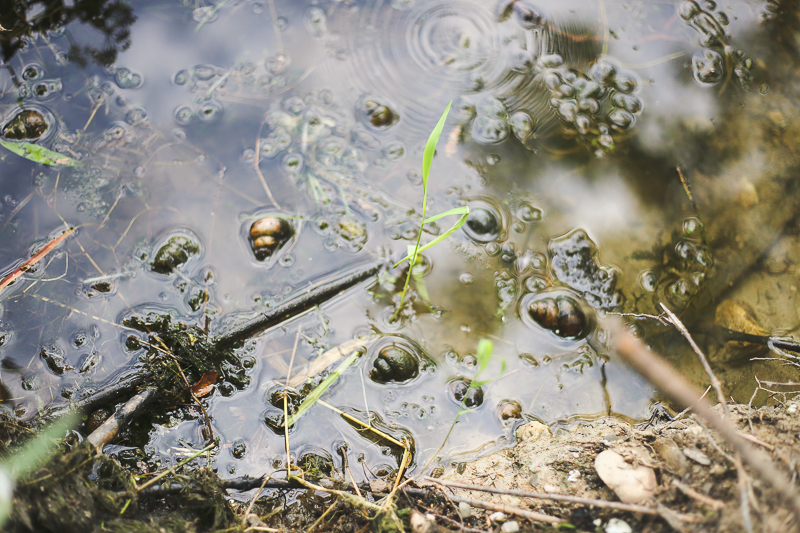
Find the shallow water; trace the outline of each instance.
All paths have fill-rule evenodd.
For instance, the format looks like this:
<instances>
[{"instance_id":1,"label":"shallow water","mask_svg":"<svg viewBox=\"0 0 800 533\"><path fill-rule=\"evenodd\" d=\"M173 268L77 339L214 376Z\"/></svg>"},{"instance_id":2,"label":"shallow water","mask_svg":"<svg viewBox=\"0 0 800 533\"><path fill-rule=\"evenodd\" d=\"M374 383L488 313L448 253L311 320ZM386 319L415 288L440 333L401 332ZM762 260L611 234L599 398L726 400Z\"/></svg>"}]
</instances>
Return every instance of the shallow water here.
<instances>
[{"instance_id":1,"label":"shallow water","mask_svg":"<svg viewBox=\"0 0 800 533\"><path fill-rule=\"evenodd\" d=\"M142 353L126 349L122 318L153 309L219 334L245 313L285 300L319 280L378 258L400 259L416 235L423 195L420 170L425 140L449 101L453 101L429 181L428 216L460 205L495 213L501 224L487 235L468 225L425 254L428 267L394 323L396 269L246 343L237 353L253 362L243 391L222 382L204 400L222 445L215 464L223 475L261 475L284 462L284 438L264 424L271 389L284 381L290 360L295 367L357 336L380 336L322 399L330 405L413 436L416 472L435 455L440 463L457 462L510 443L515 424L531 418L559 427L607 413L634 420L647 419L655 391L613 358L598 320L610 313L660 313L659 302L683 313L690 328L701 333L718 302L741 288L769 331L787 332L796 326L793 217L796 205L798 54L794 5L757 2L607 2L357 1L172 3L137 2L129 40L109 66L68 55L71 46L109 46L98 32L78 22L28 38L0 73L4 125L24 108L41 111L51 126L37 143L82 161L76 168L38 165L9 152L3 154L0 264L8 272L67 224L79 230L0 296L3 405L24 421L78 390L98 389L136 363ZM356 431L336 413L317 404L290 433L292 452L337 456L338 443L348 442L357 480L397 468L397 454ZM177 407L149 429L143 449L151 467L176 461L183 449L203 446L202 417L193 407ZM587 334L565 339L539 325L526 312L529 302L546 297L572 297L588 316ZM401 384L379 384L369 376L378 351L394 341L427 361L416 378ZM477 344L484 337L495 342L480 406L462 415L440 454L438 450L459 410L453 380L475 378ZM296 237L266 261L256 259L246 235L254 219L277 214L293 221ZM745 402L756 386L751 376L781 378L787 370L755 362L755 366L718 365L733 395ZM162 275L149 266L159 249L177 234L196 241L201 250L175 273ZM656 324L636 319L634 330L685 368L696 366L682 343ZM760 259L775 243L790 249L779 258L787 267L771 272ZM502 419L503 404L518 404L522 418ZM424 234L424 241L456 221L450 216Z\"/></svg>"}]
</instances>

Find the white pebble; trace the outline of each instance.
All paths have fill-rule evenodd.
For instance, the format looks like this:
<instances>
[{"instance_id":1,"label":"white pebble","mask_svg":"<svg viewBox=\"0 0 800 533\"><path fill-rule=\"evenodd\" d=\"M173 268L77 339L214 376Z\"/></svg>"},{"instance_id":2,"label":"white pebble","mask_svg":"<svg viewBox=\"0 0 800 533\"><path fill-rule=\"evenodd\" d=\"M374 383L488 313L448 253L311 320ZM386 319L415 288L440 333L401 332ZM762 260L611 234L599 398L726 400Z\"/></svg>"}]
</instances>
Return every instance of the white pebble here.
<instances>
[{"instance_id":1,"label":"white pebble","mask_svg":"<svg viewBox=\"0 0 800 533\"><path fill-rule=\"evenodd\" d=\"M459 502L458 509L460 516L464 519L470 518L472 515L471 506L465 502Z\"/></svg>"},{"instance_id":2,"label":"white pebble","mask_svg":"<svg viewBox=\"0 0 800 533\"><path fill-rule=\"evenodd\" d=\"M495 512L489 516L490 523L494 523L501 522L505 520L506 520L506 516L504 513L500 512Z\"/></svg>"},{"instance_id":3,"label":"white pebble","mask_svg":"<svg viewBox=\"0 0 800 533\"><path fill-rule=\"evenodd\" d=\"M632 533L632 528L624 521L617 518L611 518L605 528L605 533Z\"/></svg>"},{"instance_id":4,"label":"white pebble","mask_svg":"<svg viewBox=\"0 0 800 533\"><path fill-rule=\"evenodd\" d=\"M517 533L519 530L519 524L515 521L509 521L504 523L501 527L501 533Z\"/></svg>"}]
</instances>

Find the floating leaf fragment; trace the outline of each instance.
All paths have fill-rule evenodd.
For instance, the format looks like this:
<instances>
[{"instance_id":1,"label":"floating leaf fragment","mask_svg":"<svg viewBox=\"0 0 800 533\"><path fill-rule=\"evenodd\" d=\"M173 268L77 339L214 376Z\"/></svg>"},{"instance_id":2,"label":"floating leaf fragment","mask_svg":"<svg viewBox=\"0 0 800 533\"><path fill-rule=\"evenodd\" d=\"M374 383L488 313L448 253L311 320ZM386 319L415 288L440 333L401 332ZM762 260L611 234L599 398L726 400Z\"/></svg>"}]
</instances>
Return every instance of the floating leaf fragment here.
<instances>
[{"instance_id":1,"label":"floating leaf fragment","mask_svg":"<svg viewBox=\"0 0 800 533\"><path fill-rule=\"evenodd\" d=\"M204 397L212 391L218 379L218 371L210 371L203 374L199 380L191 388L193 394L198 398Z\"/></svg>"},{"instance_id":2,"label":"floating leaf fragment","mask_svg":"<svg viewBox=\"0 0 800 533\"><path fill-rule=\"evenodd\" d=\"M12 152L31 161L50 166L76 166L80 163L78 161L65 155L35 144L27 142L12 142L0 139L0 145Z\"/></svg>"}]
</instances>

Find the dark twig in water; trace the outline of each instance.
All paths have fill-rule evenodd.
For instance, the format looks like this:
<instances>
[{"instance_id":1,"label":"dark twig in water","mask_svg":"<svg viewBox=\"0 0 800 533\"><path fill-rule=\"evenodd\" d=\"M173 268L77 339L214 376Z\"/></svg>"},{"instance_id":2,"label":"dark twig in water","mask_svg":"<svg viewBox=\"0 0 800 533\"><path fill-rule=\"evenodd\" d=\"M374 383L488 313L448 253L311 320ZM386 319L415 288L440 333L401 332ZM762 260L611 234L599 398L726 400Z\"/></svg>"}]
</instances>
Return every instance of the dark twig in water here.
<instances>
[{"instance_id":1,"label":"dark twig in water","mask_svg":"<svg viewBox=\"0 0 800 533\"><path fill-rule=\"evenodd\" d=\"M430 477L423 477L424 480L448 487L504 495L528 498L556 501L579 504L645 514L658 514L657 509L640 505L630 504L565 495L545 493L536 493L524 491L485 486L473 485L459 482L449 481L445 481Z\"/></svg>"},{"instance_id":2,"label":"dark twig in water","mask_svg":"<svg viewBox=\"0 0 800 533\"><path fill-rule=\"evenodd\" d=\"M706 401L700 399L700 394L671 366L655 355L639 341L627 332L620 322L610 327L614 335L617 353L634 369L664 393L674 399L680 406L692 408L696 414L704 419L708 425L717 431L741 456L759 476L762 480L771 485L783 498L794 514L796 519L800 520L800 495L785 474L779 470L768 456L742 439L733 423L727 418L720 417Z\"/></svg>"},{"instance_id":3,"label":"dark twig in water","mask_svg":"<svg viewBox=\"0 0 800 533\"><path fill-rule=\"evenodd\" d=\"M100 406L112 404L124 397L129 397L138 389L145 384L152 381L153 377L152 373L146 370L142 370L121 379L116 383L110 385L95 393L60 407L51 410L43 414L42 418L49 420L61 417L68 412L72 410L88 411Z\"/></svg>"},{"instance_id":4,"label":"dark twig in water","mask_svg":"<svg viewBox=\"0 0 800 533\"><path fill-rule=\"evenodd\" d=\"M87 440L97 449L101 451L104 446L114 439L120 429L124 428L130 421L143 411L143 409L156 397L156 390L149 388L141 391L128 400L126 403L119 407L115 413L111 416L93 432L88 436Z\"/></svg>"},{"instance_id":5,"label":"dark twig in water","mask_svg":"<svg viewBox=\"0 0 800 533\"><path fill-rule=\"evenodd\" d=\"M223 347L248 338L257 333L277 324L288 320L332 298L341 292L376 275L383 266L383 262L376 262L344 276L318 285L309 289L306 293L278 306L261 312L257 317L242 325L236 327L212 340L217 347Z\"/></svg>"},{"instance_id":6,"label":"dark twig in water","mask_svg":"<svg viewBox=\"0 0 800 533\"><path fill-rule=\"evenodd\" d=\"M767 345L771 347L796 353L800 353L800 341L795 341L792 339L762 335L749 334L728 329L720 326L715 327L716 332L721 339L725 341L739 341Z\"/></svg>"}]
</instances>

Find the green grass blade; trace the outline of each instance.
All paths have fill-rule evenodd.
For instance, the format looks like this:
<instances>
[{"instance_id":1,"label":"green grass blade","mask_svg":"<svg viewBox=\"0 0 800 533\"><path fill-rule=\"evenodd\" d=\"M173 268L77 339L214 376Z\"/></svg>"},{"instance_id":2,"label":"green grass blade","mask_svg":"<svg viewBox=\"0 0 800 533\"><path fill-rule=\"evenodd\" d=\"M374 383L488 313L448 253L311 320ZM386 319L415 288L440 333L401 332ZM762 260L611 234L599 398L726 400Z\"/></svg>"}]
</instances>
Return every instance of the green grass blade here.
<instances>
[{"instance_id":1,"label":"green grass blade","mask_svg":"<svg viewBox=\"0 0 800 533\"><path fill-rule=\"evenodd\" d=\"M352 365L361 354L359 350L354 351L304 399L294 414L290 416L287 422L287 426L291 426L295 424L300 417L315 403L340 376L342 372Z\"/></svg>"},{"instance_id":2,"label":"green grass blade","mask_svg":"<svg viewBox=\"0 0 800 533\"><path fill-rule=\"evenodd\" d=\"M475 375L476 377L485 369L491 358L493 350L493 342L487 339L481 339L478 345L476 355L479 364Z\"/></svg>"},{"instance_id":3,"label":"green grass blade","mask_svg":"<svg viewBox=\"0 0 800 533\"><path fill-rule=\"evenodd\" d=\"M427 189L427 183L433 157L435 153L436 146L443 130L444 124L449 113L452 102L449 102L439 121L434 129L431 133L425 147L423 158L423 169L422 179L424 188Z\"/></svg>"},{"instance_id":4,"label":"green grass blade","mask_svg":"<svg viewBox=\"0 0 800 533\"><path fill-rule=\"evenodd\" d=\"M12 152L31 161L50 166L77 166L80 162L63 154L56 152L35 144L26 142L12 142L0 139L0 145Z\"/></svg>"},{"instance_id":5,"label":"green grass blade","mask_svg":"<svg viewBox=\"0 0 800 533\"><path fill-rule=\"evenodd\" d=\"M463 226L469 215L469 210L466 206L453 209L425 220L426 224L428 222L437 220L445 216L455 214L460 214L462 215L456 223L444 233L422 247L415 248L417 252L408 255L399 261L394 265L395 267L410 259L412 255L416 256L420 253L434 246L451 235Z\"/></svg>"}]
</instances>

